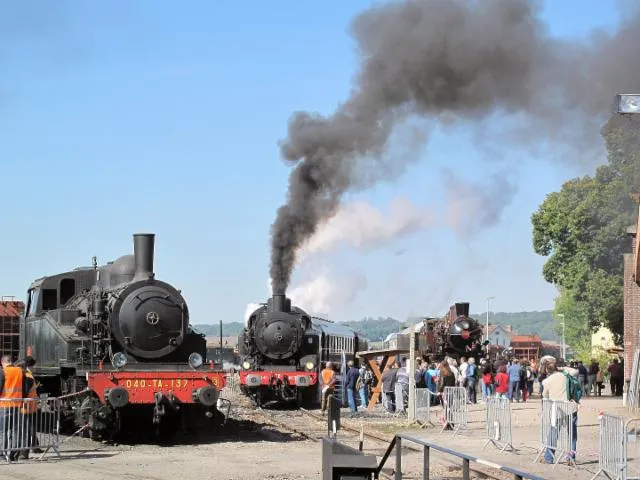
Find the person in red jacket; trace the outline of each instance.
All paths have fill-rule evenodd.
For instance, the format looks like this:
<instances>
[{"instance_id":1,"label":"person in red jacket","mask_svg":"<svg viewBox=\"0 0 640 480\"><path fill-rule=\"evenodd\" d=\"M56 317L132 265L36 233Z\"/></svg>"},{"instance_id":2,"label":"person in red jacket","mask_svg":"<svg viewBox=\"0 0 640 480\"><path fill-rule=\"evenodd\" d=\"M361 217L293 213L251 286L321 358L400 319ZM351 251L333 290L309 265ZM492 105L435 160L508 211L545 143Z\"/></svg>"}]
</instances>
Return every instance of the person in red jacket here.
<instances>
[{"instance_id":1,"label":"person in red jacket","mask_svg":"<svg viewBox=\"0 0 640 480\"><path fill-rule=\"evenodd\" d=\"M506 365L500 365L498 372L495 376L496 392L496 396L499 398L507 398L508 391L509 385L509 376L506 372Z\"/></svg>"}]
</instances>

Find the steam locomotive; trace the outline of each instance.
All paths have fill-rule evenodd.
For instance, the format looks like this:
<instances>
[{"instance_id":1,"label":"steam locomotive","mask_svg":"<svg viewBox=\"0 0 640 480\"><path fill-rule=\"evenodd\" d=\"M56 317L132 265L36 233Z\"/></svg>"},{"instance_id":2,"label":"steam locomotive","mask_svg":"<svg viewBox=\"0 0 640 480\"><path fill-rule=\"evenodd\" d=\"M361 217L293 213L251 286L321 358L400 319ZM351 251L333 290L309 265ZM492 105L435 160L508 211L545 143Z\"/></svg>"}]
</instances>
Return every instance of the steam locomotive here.
<instances>
[{"instance_id":1,"label":"steam locomotive","mask_svg":"<svg viewBox=\"0 0 640 480\"><path fill-rule=\"evenodd\" d=\"M89 427L93 438L104 438L118 432L128 414L136 419L145 418L156 426L156 433L173 434L178 422L183 428L201 422L201 418L217 417L217 403L226 378L223 373L206 364L206 342L204 336L190 327L187 305L179 290L167 283L157 280L153 271L155 234L134 234L134 255L126 255L99 267L94 256L92 267L83 267L34 281L29 288L25 317L20 330L21 351L36 358L33 374L41 386L41 392L63 399L63 419L71 427Z\"/></svg>"},{"instance_id":2,"label":"steam locomotive","mask_svg":"<svg viewBox=\"0 0 640 480\"><path fill-rule=\"evenodd\" d=\"M262 406L272 402L286 402L309 408L317 405L319 400L318 379L325 362L330 361L344 371L347 361L355 359L356 351L367 350L367 341L359 337L356 332L344 326L316 317L312 317L303 310L291 305L291 301L283 294L276 294L249 315L245 328L239 338L238 345L242 369L239 374L241 391L252 399L255 405ZM341 391L341 385L337 384L336 391Z\"/></svg>"},{"instance_id":3,"label":"steam locomotive","mask_svg":"<svg viewBox=\"0 0 640 480\"><path fill-rule=\"evenodd\" d=\"M463 356L472 356L477 359L484 356L482 345L483 328L479 322L469 316L469 303L462 303L453 304L444 318L435 318L425 319L420 330L420 337L418 349L421 355L435 358L441 360L446 356L458 359Z\"/></svg>"}]
</instances>

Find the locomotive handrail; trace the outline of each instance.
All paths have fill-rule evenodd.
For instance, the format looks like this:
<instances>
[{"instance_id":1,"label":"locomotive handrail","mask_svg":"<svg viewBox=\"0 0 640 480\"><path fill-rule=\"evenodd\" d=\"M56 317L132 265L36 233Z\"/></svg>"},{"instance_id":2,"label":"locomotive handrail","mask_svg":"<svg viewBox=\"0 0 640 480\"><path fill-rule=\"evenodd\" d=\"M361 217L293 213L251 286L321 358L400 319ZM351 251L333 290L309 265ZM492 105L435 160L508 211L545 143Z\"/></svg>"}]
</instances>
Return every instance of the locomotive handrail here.
<instances>
[{"instance_id":1,"label":"locomotive handrail","mask_svg":"<svg viewBox=\"0 0 640 480\"><path fill-rule=\"evenodd\" d=\"M457 457L462 460L462 466L463 480L470 480L470 462L474 462L493 469L503 471L513 475L514 480L544 480L543 477L512 467L491 462L472 455L445 447L437 443L402 433L399 433L394 436L379 463L374 474L377 479L381 471L395 447L395 480L402 480L402 456L401 456L403 440L423 446L424 454L423 458L424 478L429 480L430 449L433 449L443 453Z\"/></svg>"}]
</instances>

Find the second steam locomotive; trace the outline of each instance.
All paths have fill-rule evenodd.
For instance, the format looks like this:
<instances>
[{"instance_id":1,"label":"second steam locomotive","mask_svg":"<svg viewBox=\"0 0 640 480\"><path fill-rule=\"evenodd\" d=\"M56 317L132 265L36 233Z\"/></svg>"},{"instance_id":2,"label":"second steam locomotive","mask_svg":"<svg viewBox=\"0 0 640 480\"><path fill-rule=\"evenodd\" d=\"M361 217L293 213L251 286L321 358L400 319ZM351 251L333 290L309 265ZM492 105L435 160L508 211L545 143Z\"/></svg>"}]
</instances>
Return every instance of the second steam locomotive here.
<instances>
[{"instance_id":1,"label":"second steam locomotive","mask_svg":"<svg viewBox=\"0 0 640 480\"><path fill-rule=\"evenodd\" d=\"M268 301L250 314L244 330L239 339L239 351L241 358L240 386L243 392L251 397L256 405L261 406L271 401L295 402L300 406L312 407L316 405L319 399L318 378L324 362L331 361L345 368L347 360L354 360L356 352L367 349L367 342L354 331L347 327L316 317L312 317L303 310L291 304L291 300L283 294L274 294Z\"/></svg>"}]
</instances>

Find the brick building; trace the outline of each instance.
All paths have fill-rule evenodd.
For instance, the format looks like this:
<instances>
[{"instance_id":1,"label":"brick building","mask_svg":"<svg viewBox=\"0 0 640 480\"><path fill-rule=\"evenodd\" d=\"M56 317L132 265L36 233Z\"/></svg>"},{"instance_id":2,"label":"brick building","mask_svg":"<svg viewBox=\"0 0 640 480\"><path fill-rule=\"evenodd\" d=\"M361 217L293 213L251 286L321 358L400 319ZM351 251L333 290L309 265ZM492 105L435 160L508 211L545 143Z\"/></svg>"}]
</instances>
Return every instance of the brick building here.
<instances>
[{"instance_id":1,"label":"brick building","mask_svg":"<svg viewBox=\"0 0 640 480\"><path fill-rule=\"evenodd\" d=\"M542 344L542 341L538 335L515 335L512 336L510 345L513 353L514 358L520 359L532 360L537 360L540 356L540 352Z\"/></svg>"},{"instance_id":2,"label":"brick building","mask_svg":"<svg viewBox=\"0 0 640 480\"><path fill-rule=\"evenodd\" d=\"M6 354L11 355L14 359L18 359L20 345L19 338L20 319L25 307L24 303L20 301L16 301L11 297L0 297L0 355Z\"/></svg>"},{"instance_id":3,"label":"brick building","mask_svg":"<svg viewBox=\"0 0 640 480\"><path fill-rule=\"evenodd\" d=\"M632 226L626 231L631 238L631 253L623 254L624 264L624 369L625 380L630 379L633 362L633 356L635 349L639 344L640 316L640 287L637 282L640 282L640 269L636 237L638 226Z\"/></svg>"}]
</instances>

